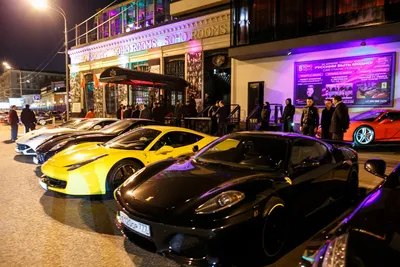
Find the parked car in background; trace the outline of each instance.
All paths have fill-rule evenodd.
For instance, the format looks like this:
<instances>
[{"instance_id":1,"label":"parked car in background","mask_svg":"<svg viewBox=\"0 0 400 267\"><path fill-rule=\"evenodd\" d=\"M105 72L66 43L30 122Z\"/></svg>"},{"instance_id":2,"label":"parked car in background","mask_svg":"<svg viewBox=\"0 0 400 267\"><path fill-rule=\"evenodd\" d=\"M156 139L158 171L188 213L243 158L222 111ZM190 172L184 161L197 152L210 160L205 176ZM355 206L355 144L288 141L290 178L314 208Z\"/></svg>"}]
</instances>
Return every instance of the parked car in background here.
<instances>
[{"instance_id":1,"label":"parked car in background","mask_svg":"<svg viewBox=\"0 0 400 267\"><path fill-rule=\"evenodd\" d=\"M383 160L375 159L371 159L366 162L364 166L365 170L383 179L382 183L374 190L357 206L346 213L344 217L323 230L307 243L307 247L302 257L300 264L301 267L345 266L391 267L399 266L400 252L399 231L400 233L400 164L394 169L390 175L385 175L386 164Z\"/></svg>"},{"instance_id":2,"label":"parked car in background","mask_svg":"<svg viewBox=\"0 0 400 267\"><path fill-rule=\"evenodd\" d=\"M373 142L377 142L400 141L400 110L370 110L351 118L350 127L344 135L344 140L349 141L354 141L358 145L368 145Z\"/></svg>"},{"instance_id":3,"label":"parked car in background","mask_svg":"<svg viewBox=\"0 0 400 267\"><path fill-rule=\"evenodd\" d=\"M39 180L40 185L45 189L71 195L99 195L111 193L128 178L145 166L163 159L183 156L191 153L194 146L201 148L217 138L198 132L183 128L164 126L146 126L135 129L117 137L105 143L85 143L72 146L58 153L49 159L42 165L41 169L44 175Z\"/></svg>"},{"instance_id":4,"label":"parked car in background","mask_svg":"<svg viewBox=\"0 0 400 267\"><path fill-rule=\"evenodd\" d=\"M36 155L36 148L44 142L56 137L63 135L70 132L79 132L91 130L99 130L112 123L118 120L117 119L107 118L99 118L95 119L88 119L80 122L76 124L71 124L66 127L57 128L51 129L37 130L29 132L17 139L16 144L16 152L20 153L24 155Z\"/></svg>"},{"instance_id":5,"label":"parked car in background","mask_svg":"<svg viewBox=\"0 0 400 267\"><path fill-rule=\"evenodd\" d=\"M126 237L132 240L143 239L153 244L157 252L194 263L219 264L221 259L243 254L246 249L253 254L247 257L265 258L271 261L278 258L286 241L286 235L291 223L295 223L327 207L336 201L344 199L351 200L356 198L358 191L358 155L352 148L331 145L317 139L297 134L265 132L239 132L221 138L207 146L188 160L176 159L168 159L148 166L135 173L120 186L114 193L117 204L117 225Z\"/></svg>"},{"instance_id":6,"label":"parked car in background","mask_svg":"<svg viewBox=\"0 0 400 267\"><path fill-rule=\"evenodd\" d=\"M91 131L75 133L75 132L68 133L56 138L50 140L45 142L36 148L36 156L34 156L34 162L38 164L42 164L55 154L71 146L83 143L95 142L97 143L102 142L106 142L120 135L130 131L138 127L150 125L161 125L160 123L153 120L141 119L123 119L115 122L109 125L98 131Z\"/></svg>"}]
</instances>

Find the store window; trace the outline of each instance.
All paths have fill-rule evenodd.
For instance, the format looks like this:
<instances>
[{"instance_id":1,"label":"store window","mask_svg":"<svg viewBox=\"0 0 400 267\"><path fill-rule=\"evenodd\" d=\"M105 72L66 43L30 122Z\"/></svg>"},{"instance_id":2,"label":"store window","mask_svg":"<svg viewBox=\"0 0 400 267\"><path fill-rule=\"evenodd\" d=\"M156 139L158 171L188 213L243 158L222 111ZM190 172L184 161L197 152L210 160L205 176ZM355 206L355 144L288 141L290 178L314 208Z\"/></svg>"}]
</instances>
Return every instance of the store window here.
<instances>
[{"instance_id":1,"label":"store window","mask_svg":"<svg viewBox=\"0 0 400 267\"><path fill-rule=\"evenodd\" d=\"M106 84L105 89L106 109L107 114L114 114L117 112L118 106L118 102L117 104L118 99L118 95L117 86L114 84Z\"/></svg>"},{"instance_id":2,"label":"store window","mask_svg":"<svg viewBox=\"0 0 400 267\"><path fill-rule=\"evenodd\" d=\"M103 23L102 29L103 27L103 34L101 36L102 38L106 38L109 37L109 25L108 21L109 17L109 13L108 11L104 13L103 16L102 20L104 24Z\"/></svg>"},{"instance_id":3,"label":"store window","mask_svg":"<svg viewBox=\"0 0 400 267\"><path fill-rule=\"evenodd\" d=\"M121 8L115 8L117 9L110 10L110 20L111 18L110 24L111 36L114 36L119 34L122 33L122 17Z\"/></svg>"},{"instance_id":4,"label":"store window","mask_svg":"<svg viewBox=\"0 0 400 267\"><path fill-rule=\"evenodd\" d=\"M126 19L126 23L125 28L127 32L128 32L135 29L137 25L136 8L136 2L134 2L126 6L126 16L125 14Z\"/></svg>"}]
</instances>

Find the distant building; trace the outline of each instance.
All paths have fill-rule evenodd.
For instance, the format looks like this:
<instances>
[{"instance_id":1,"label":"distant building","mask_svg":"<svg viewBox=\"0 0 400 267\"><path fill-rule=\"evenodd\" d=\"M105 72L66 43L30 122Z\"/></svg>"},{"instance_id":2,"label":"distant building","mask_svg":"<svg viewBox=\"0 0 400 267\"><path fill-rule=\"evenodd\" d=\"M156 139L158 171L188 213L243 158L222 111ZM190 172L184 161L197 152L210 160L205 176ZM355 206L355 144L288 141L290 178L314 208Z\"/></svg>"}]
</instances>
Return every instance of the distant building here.
<instances>
[{"instance_id":1,"label":"distant building","mask_svg":"<svg viewBox=\"0 0 400 267\"><path fill-rule=\"evenodd\" d=\"M43 72L39 73L34 71L28 70L21 70L12 69L6 71L0 75L0 102L8 102L10 98L21 98L21 89L20 85L22 86L22 95L31 95L40 94L40 89L48 85L52 82L61 80L65 82L65 74L56 72ZM20 73L22 79L22 83L20 84Z\"/></svg>"},{"instance_id":2,"label":"distant building","mask_svg":"<svg viewBox=\"0 0 400 267\"><path fill-rule=\"evenodd\" d=\"M51 82L51 84L45 87L41 88L40 93L40 100L38 101L37 108L44 110L48 110L51 109L64 111L65 109L65 102L66 94L65 81L58 81L56 82Z\"/></svg>"}]
</instances>

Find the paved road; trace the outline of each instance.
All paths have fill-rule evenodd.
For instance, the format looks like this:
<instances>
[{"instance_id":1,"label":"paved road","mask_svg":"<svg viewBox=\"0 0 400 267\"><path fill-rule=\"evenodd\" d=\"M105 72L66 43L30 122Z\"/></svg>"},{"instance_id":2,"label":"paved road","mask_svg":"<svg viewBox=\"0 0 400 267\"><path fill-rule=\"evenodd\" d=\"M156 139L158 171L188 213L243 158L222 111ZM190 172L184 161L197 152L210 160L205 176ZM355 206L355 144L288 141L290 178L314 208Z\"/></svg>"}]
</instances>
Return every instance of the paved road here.
<instances>
[{"instance_id":1,"label":"paved road","mask_svg":"<svg viewBox=\"0 0 400 267\"><path fill-rule=\"evenodd\" d=\"M91 200L87 198L66 197L54 196L50 193L45 193L38 184L37 179L40 170L31 163L31 158L18 155L14 152L15 144L8 144L4 141L9 139L9 127L0 126L0 251L0 266L122 266L159 267L179 266L174 262L140 248L124 240L124 239L114 225L115 207L113 200ZM294 249L272 266L296 266L302 251L302 245ZM383 153L379 155L372 153L361 154L361 160L371 157L381 156L389 161L389 167L394 167L399 160L400 156L394 153ZM361 183L365 186L371 187L380 179L375 179L370 175L362 175ZM298 239L300 244L310 236Z\"/></svg>"}]
</instances>

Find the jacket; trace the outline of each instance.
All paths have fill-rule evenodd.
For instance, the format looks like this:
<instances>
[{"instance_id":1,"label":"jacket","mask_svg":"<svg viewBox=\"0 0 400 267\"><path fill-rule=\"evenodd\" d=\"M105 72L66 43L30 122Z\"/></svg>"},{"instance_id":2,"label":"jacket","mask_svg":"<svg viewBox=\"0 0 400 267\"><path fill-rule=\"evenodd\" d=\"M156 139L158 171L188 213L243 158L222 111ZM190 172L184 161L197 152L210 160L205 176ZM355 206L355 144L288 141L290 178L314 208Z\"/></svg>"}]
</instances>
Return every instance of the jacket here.
<instances>
[{"instance_id":1,"label":"jacket","mask_svg":"<svg viewBox=\"0 0 400 267\"><path fill-rule=\"evenodd\" d=\"M31 109L24 108L21 113L21 122L24 124L36 123L37 122L36 117L34 113Z\"/></svg>"},{"instance_id":2,"label":"jacket","mask_svg":"<svg viewBox=\"0 0 400 267\"><path fill-rule=\"evenodd\" d=\"M340 102L335 108L334 112L333 113L331 122L329 130L332 133L344 133L349 128L350 120L347 106L344 103Z\"/></svg>"},{"instance_id":3,"label":"jacket","mask_svg":"<svg viewBox=\"0 0 400 267\"><path fill-rule=\"evenodd\" d=\"M95 118L95 113L91 111L88 111L85 117L86 118Z\"/></svg>"},{"instance_id":4,"label":"jacket","mask_svg":"<svg viewBox=\"0 0 400 267\"><path fill-rule=\"evenodd\" d=\"M295 108L290 102L289 104L285 106L284 111L282 116L282 120L283 122L288 121L293 121L294 116L295 112Z\"/></svg>"},{"instance_id":5,"label":"jacket","mask_svg":"<svg viewBox=\"0 0 400 267\"><path fill-rule=\"evenodd\" d=\"M311 125L315 127L318 127L319 123L319 118L318 109L314 106L309 106L311 107L305 106L307 107L303 108L301 119L301 127L303 127L305 125Z\"/></svg>"},{"instance_id":6,"label":"jacket","mask_svg":"<svg viewBox=\"0 0 400 267\"><path fill-rule=\"evenodd\" d=\"M218 120L219 118L218 122L221 123L228 123L228 118L230 113L228 107L226 106L222 106L224 107L220 107L217 111L216 114L219 115Z\"/></svg>"},{"instance_id":7,"label":"jacket","mask_svg":"<svg viewBox=\"0 0 400 267\"><path fill-rule=\"evenodd\" d=\"M164 123L165 121L165 113L163 108L161 107L155 107L153 110L153 116L154 120L159 122Z\"/></svg>"},{"instance_id":8,"label":"jacket","mask_svg":"<svg viewBox=\"0 0 400 267\"><path fill-rule=\"evenodd\" d=\"M19 123L19 119L16 111L14 110L10 110L9 115L9 124L14 125L18 124Z\"/></svg>"},{"instance_id":9,"label":"jacket","mask_svg":"<svg viewBox=\"0 0 400 267\"><path fill-rule=\"evenodd\" d=\"M151 113L149 109L147 108L143 109L140 113L140 116L138 117L145 119L151 119Z\"/></svg>"},{"instance_id":10,"label":"jacket","mask_svg":"<svg viewBox=\"0 0 400 267\"><path fill-rule=\"evenodd\" d=\"M335 108L333 107L332 106L329 110L325 108L322 112L321 119L321 128L324 130L329 130L332 118L332 116L334 112Z\"/></svg>"}]
</instances>

